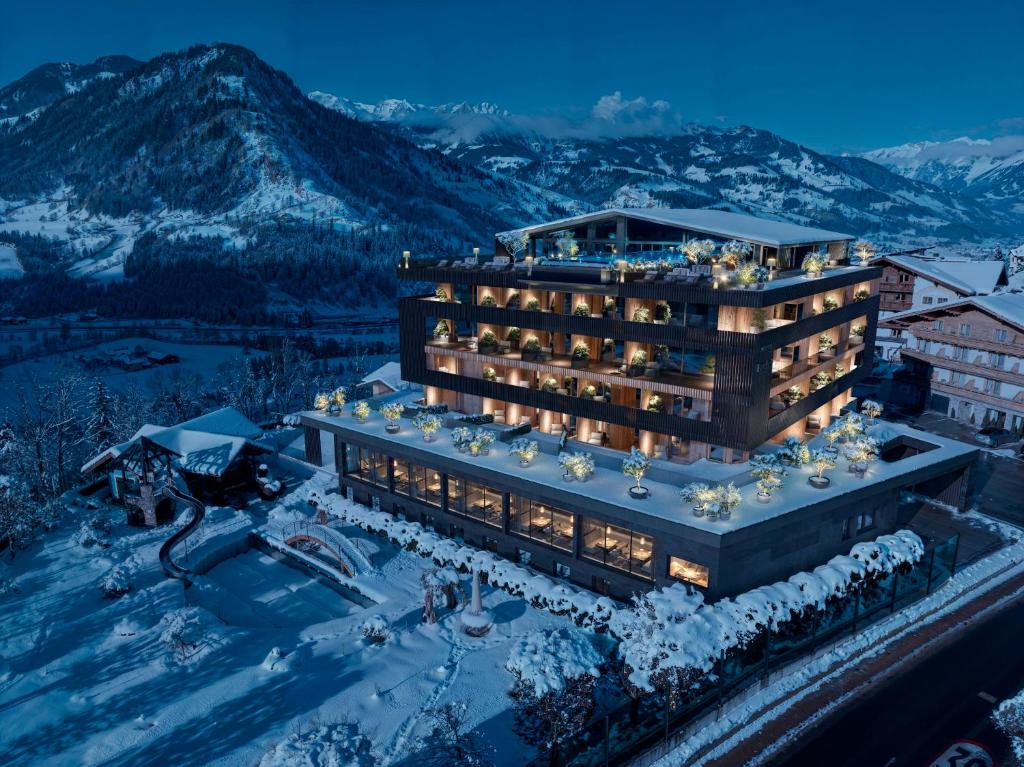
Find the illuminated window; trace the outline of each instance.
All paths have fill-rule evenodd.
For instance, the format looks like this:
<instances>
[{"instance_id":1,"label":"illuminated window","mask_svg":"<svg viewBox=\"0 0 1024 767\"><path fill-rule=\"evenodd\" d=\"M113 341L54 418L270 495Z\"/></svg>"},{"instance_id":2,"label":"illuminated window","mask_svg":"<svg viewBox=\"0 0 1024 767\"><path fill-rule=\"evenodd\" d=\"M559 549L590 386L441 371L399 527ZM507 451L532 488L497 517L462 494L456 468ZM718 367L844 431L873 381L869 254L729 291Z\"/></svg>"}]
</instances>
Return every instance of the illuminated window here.
<instances>
[{"instance_id":1,"label":"illuminated window","mask_svg":"<svg viewBox=\"0 0 1024 767\"><path fill-rule=\"evenodd\" d=\"M709 569L705 566L674 556L669 556L669 576L702 587L707 588L709 583Z\"/></svg>"},{"instance_id":2,"label":"illuminated window","mask_svg":"<svg viewBox=\"0 0 1024 767\"><path fill-rule=\"evenodd\" d=\"M653 578L653 559L654 541L651 536L624 528L585 518L583 522L583 557L601 562L608 566L627 571L645 578Z\"/></svg>"},{"instance_id":3,"label":"illuminated window","mask_svg":"<svg viewBox=\"0 0 1024 767\"><path fill-rule=\"evenodd\" d=\"M510 530L514 533L526 536L551 546L567 551L573 551L574 514L522 497L517 497L510 515Z\"/></svg>"}]
</instances>

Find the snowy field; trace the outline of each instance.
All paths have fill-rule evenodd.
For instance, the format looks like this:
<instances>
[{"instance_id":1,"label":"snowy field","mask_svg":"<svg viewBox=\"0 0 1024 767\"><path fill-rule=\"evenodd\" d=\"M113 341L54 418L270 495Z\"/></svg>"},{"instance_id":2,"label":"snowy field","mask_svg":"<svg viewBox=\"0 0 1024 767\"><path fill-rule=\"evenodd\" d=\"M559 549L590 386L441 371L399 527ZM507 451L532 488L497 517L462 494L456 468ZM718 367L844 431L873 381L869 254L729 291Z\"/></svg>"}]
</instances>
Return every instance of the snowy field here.
<instances>
[{"instance_id":1,"label":"snowy field","mask_svg":"<svg viewBox=\"0 0 1024 767\"><path fill-rule=\"evenodd\" d=\"M84 535L78 527L97 512L79 509L40 542L0 565L0 606L0 765L108 765L153 764L271 765L328 764L331 753L348 755L344 765L408 764L429 728L428 710L449 702L469 702L469 725L497 747L496 764L519 765L531 758L531 750L512 733L511 675L503 669L512 641L536 629L570 626L571 621L531 608L524 599L484 587L483 600L495 620L488 636L472 639L460 631L461 608L438 610L438 624L422 624L423 593L419 578L431 562L350 526L337 527L366 558L350 585L378 600L363 607L289 565L254 550L220 561L188 591L161 574L156 551L172 529L128 529L112 514L113 532ZM188 560L202 562L258 529L277 536L290 522L309 517L305 488L299 488L280 505L253 504L248 510L210 509ZM104 599L98 583L118 564L134 585L121 599ZM384 617L393 635L381 646L370 645L361 635L361 624L372 614ZM317 741L321 762L302 761L305 745ZM85 537L107 540L109 547L81 545Z\"/></svg>"}]
</instances>

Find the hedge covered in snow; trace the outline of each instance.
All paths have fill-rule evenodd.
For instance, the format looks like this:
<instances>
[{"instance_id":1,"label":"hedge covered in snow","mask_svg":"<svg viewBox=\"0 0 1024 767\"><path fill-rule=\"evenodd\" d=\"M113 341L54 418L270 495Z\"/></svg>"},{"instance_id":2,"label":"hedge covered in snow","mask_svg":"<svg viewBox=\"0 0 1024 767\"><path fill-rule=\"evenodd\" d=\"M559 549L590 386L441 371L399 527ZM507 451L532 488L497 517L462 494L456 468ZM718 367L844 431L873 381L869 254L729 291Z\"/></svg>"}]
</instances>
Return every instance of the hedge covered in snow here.
<instances>
[{"instance_id":1,"label":"hedge covered in snow","mask_svg":"<svg viewBox=\"0 0 1024 767\"><path fill-rule=\"evenodd\" d=\"M609 621L618 608L613 600L573 588L488 552L465 545L427 530L418 523L402 520L388 513L373 510L340 497L327 497L314 490L308 496L309 502L317 508L326 510L343 521L375 534L383 535L401 547L432 560L440 567L449 566L464 572L478 569L491 585L527 599L532 606L560 615L570 616L577 625L599 631L605 631Z\"/></svg>"},{"instance_id":2,"label":"hedge covered in snow","mask_svg":"<svg viewBox=\"0 0 1024 767\"><path fill-rule=\"evenodd\" d=\"M618 650L628 685L635 692L651 692L657 689L680 689L696 683L712 671L717 661L732 651L742 650L757 638L798 626L800 621L811 619L831 604L854 593L859 584L877 582L892 572L906 572L924 556L924 544L912 531L904 530L892 535L883 535L874 541L855 544L849 555L838 555L812 572L799 572L785 581L751 590L734 598L707 604L680 584L635 598L633 608L617 611L608 628L621 641Z\"/></svg>"},{"instance_id":3,"label":"hedge covered in snow","mask_svg":"<svg viewBox=\"0 0 1024 767\"><path fill-rule=\"evenodd\" d=\"M712 672L717 661L734 651L742 650L757 638L791 629L825 611L830 605L853 594L860 585L878 582L892 572L906 572L925 555L923 541L907 529L854 545L848 555L839 555L810 572L799 572L785 581L753 589L736 597L705 605L703 597L680 583L635 597L630 607L623 607L608 598L577 590L492 554L439 535L414 522L401 520L386 512L373 510L340 497L326 497L314 490L309 494L309 503L369 532L382 535L406 549L433 560L439 566L450 566L467 573L478 568L491 585L527 599L532 606L560 615L570 616L577 625L597 631L608 631L620 641L618 649L628 687L637 694L668 688L680 689L697 683Z\"/></svg>"}]
</instances>

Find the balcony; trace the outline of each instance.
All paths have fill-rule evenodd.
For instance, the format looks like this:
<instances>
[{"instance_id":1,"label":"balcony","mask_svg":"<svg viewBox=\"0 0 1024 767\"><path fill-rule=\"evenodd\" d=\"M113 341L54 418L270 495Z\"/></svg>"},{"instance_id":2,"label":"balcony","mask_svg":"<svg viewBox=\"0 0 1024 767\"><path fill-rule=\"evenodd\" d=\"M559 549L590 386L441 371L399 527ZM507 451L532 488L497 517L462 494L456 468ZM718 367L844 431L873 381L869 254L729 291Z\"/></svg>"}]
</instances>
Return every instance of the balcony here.
<instances>
[{"instance_id":1,"label":"balcony","mask_svg":"<svg viewBox=\"0 0 1024 767\"><path fill-rule=\"evenodd\" d=\"M687 374L680 371L667 370L652 364L646 367L642 375L631 375L628 366L621 360L610 361L590 360L586 367L574 367L571 355L541 352L537 358L524 358L521 350L499 348L492 352L481 352L474 341L443 342L429 338L423 350L428 354L447 356L494 365L530 370L557 375L561 378L571 376L614 386L623 386L657 391L680 396L702 399L710 399L714 381L714 374Z\"/></svg>"}]
</instances>

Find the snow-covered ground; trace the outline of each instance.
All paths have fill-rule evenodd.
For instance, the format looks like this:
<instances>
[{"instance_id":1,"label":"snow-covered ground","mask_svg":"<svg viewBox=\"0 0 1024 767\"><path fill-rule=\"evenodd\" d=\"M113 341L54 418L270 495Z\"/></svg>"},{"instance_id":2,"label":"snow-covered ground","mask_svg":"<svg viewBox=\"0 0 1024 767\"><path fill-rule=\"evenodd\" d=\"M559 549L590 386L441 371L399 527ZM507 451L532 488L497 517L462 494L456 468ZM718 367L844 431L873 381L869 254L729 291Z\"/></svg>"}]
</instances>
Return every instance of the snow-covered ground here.
<instances>
[{"instance_id":1,"label":"snow-covered ground","mask_svg":"<svg viewBox=\"0 0 1024 767\"><path fill-rule=\"evenodd\" d=\"M18 257L16 248L11 244L0 242L0 279L5 278L20 278L24 273L24 269Z\"/></svg>"},{"instance_id":2,"label":"snow-covered ground","mask_svg":"<svg viewBox=\"0 0 1024 767\"><path fill-rule=\"evenodd\" d=\"M97 512L78 509L56 530L0 568L0 763L5 765L250 764L309 764L301 754L331 739L339 751L363 749L351 764L395 764L415 752L430 723L425 711L448 702L468 701L469 725L497 747L496 762L516 766L529 760L532 751L512 733L511 675L502 668L514 642L534 630L569 626L571 621L531 608L525 600L484 586L483 601L495 620L489 635L475 640L460 632L460 609L440 609L437 625L421 624L423 592L419 579L431 562L352 527L338 527L368 558L373 568L359 570L351 584L380 601L363 607L267 555L252 550L218 563L188 591L161 573L156 550L172 531L128 529L117 515L107 548L81 546L78 525ZM277 536L289 523L309 517L308 487L301 487L278 505L254 504L248 510L210 509L188 559L194 564L241 540L251 529ZM134 589L121 599L104 599L97 584L117 564L130 573ZM384 617L393 636L381 646L368 644L359 628L371 614Z\"/></svg>"}]
</instances>

